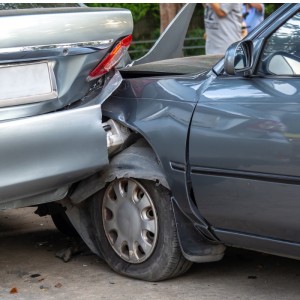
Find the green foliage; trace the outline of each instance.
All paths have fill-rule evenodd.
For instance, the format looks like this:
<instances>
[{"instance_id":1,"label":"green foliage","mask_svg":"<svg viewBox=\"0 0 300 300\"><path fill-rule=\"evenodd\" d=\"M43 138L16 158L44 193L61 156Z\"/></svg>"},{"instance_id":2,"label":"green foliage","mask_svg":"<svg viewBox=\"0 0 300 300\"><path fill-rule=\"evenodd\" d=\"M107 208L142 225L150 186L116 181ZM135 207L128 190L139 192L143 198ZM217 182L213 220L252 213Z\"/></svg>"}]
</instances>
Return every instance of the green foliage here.
<instances>
[{"instance_id":1,"label":"green foliage","mask_svg":"<svg viewBox=\"0 0 300 300\"><path fill-rule=\"evenodd\" d=\"M124 8L129 9L132 13L134 22L137 22L143 18L147 15L152 19L159 21L160 17L159 10L159 4L157 3L88 3L85 5L92 7L107 7ZM280 3L265 3L265 15L266 17L270 15L271 14L283 4ZM197 10L201 10L201 15L203 15L203 9L202 5L197 5Z\"/></svg>"},{"instance_id":2,"label":"green foliage","mask_svg":"<svg viewBox=\"0 0 300 300\"><path fill-rule=\"evenodd\" d=\"M130 54L133 59L136 59L144 55L151 48L155 41L159 36L160 32L159 27L160 18L159 5L158 3L88 3L87 6L94 7L106 7L121 8L125 8L130 10L132 14L134 22L134 31L133 35L134 37L134 41L147 40L154 40L153 43L132 43L129 50ZM148 30L145 36L145 30L138 30L142 28L140 27L147 26Z\"/></svg>"},{"instance_id":3,"label":"green foliage","mask_svg":"<svg viewBox=\"0 0 300 300\"><path fill-rule=\"evenodd\" d=\"M279 3L267 3L269 4L265 4L265 17L268 17L270 15L283 4Z\"/></svg>"},{"instance_id":4,"label":"green foliage","mask_svg":"<svg viewBox=\"0 0 300 300\"><path fill-rule=\"evenodd\" d=\"M205 48L204 29L200 28L195 28L188 31L184 45L184 56L188 56L203 55L205 54Z\"/></svg>"},{"instance_id":5,"label":"green foliage","mask_svg":"<svg viewBox=\"0 0 300 300\"><path fill-rule=\"evenodd\" d=\"M205 54L205 46L204 33L204 29L199 28L195 28L188 31L184 45L183 52L184 50L184 56L192 56ZM156 30L156 33L151 39L144 42L139 40L137 43L133 42L129 49L129 52L132 59L137 59L141 57L146 54L156 41L159 35L159 30Z\"/></svg>"},{"instance_id":6,"label":"green foliage","mask_svg":"<svg viewBox=\"0 0 300 300\"><path fill-rule=\"evenodd\" d=\"M134 22L138 22L140 20L148 14L152 16L150 17L153 18L157 20L159 20L160 16L159 11L159 4L155 3L88 3L85 5L92 7L111 7L124 8L129 9L132 13Z\"/></svg>"},{"instance_id":7,"label":"green foliage","mask_svg":"<svg viewBox=\"0 0 300 300\"><path fill-rule=\"evenodd\" d=\"M129 49L130 54L133 59L136 59L146 54L160 35L160 28L159 24L160 20L159 3L88 3L87 6L94 7L104 7L125 8L130 10L133 16L134 24L134 40ZM204 27L203 18L204 12L202 3L197 5L187 36L185 43L184 55L187 56L204 54L205 52ZM267 3L265 6L265 18L271 14L283 4L278 3ZM150 40L153 42L146 42Z\"/></svg>"},{"instance_id":8,"label":"green foliage","mask_svg":"<svg viewBox=\"0 0 300 300\"><path fill-rule=\"evenodd\" d=\"M146 54L153 45L153 43L146 43L136 44L132 43L129 49L130 58L134 60L140 58Z\"/></svg>"}]
</instances>

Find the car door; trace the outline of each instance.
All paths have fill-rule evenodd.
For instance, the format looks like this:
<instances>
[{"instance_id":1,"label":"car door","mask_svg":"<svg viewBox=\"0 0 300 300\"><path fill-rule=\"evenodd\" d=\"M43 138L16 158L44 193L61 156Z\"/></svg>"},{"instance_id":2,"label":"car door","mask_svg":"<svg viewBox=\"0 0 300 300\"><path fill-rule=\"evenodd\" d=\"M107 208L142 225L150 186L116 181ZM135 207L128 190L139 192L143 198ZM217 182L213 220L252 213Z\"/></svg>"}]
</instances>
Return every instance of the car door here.
<instances>
[{"instance_id":1,"label":"car door","mask_svg":"<svg viewBox=\"0 0 300 300\"><path fill-rule=\"evenodd\" d=\"M201 97L194 114L191 128L189 149L190 168L195 200L200 211L212 226L217 236L222 240L230 244L279 252L284 250L270 250L266 244L278 242L286 245L300 242L300 197L300 87L299 70L300 58L298 54L299 45L300 14L295 7L289 12L278 17L276 28L268 28L256 38L260 42L255 44L255 50L258 58L254 75L250 77L222 75L216 76Z\"/></svg>"},{"instance_id":2,"label":"car door","mask_svg":"<svg viewBox=\"0 0 300 300\"><path fill-rule=\"evenodd\" d=\"M0 158L0 208L17 207L61 199L65 196L70 184L97 171L108 163L106 133L102 127L99 97L102 88L108 85L109 77L105 81L90 80L89 74L102 60L118 41L132 33L133 23L130 11L122 9L72 8L26 9L6 10L0 11Z\"/></svg>"}]
</instances>

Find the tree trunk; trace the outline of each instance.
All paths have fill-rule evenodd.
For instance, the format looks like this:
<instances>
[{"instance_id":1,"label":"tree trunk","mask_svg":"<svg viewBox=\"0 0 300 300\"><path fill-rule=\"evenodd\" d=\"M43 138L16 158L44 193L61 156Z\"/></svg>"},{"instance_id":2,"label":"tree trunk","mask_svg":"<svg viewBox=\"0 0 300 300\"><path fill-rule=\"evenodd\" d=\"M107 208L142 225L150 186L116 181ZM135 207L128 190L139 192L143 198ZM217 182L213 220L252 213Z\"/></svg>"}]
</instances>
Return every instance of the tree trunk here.
<instances>
[{"instance_id":1,"label":"tree trunk","mask_svg":"<svg viewBox=\"0 0 300 300\"><path fill-rule=\"evenodd\" d=\"M160 3L160 32L162 33L176 15L178 12L183 6L183 4L175 3Z\"/></svg>"}]
</instances>

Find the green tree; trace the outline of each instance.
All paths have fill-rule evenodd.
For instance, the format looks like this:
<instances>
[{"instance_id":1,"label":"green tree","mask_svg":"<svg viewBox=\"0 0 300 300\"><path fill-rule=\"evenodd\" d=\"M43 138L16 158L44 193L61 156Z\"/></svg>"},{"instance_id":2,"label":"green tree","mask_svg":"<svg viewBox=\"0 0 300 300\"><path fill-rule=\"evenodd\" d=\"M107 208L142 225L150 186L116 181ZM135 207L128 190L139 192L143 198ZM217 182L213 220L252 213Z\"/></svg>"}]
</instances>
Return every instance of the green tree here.
<instances>
[{"instance_id":1,"label":"green tree","mask_svg":"<svg viewBox=\"0 0 300 300\"><path fill-rule=\"evenodd\" d=\"M125 8L130 10L132 14L134 22L137 22L143 18L148 14L149 16L150 14L152 18L159 20L159 4L153 3L88 3L85 5L92 7L110 7Z\"/></svg>"}]
</instances>

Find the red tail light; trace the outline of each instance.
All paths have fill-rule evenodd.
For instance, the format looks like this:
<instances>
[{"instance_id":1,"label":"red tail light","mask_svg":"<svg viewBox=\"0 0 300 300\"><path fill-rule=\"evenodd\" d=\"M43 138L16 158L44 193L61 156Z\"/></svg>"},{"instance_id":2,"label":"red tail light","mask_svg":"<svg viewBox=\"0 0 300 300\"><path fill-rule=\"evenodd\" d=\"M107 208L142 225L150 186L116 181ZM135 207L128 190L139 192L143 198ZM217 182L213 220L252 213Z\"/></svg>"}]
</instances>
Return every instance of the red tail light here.
<instances>
[{"instance_id":1,"label":"red tail light","mask_svg":"<svg viewBox=\"0 0 300 300\"><path fill-rule=\"evenodd\" d=\"M98 78L111 70L121 59L126 50L128 49L132 40L132 35L128 35L118 43L108 55L102 60L98 66L93 69L87 78L88 81L94 80L94 79Z\"/></svg>"}]
</instances>

